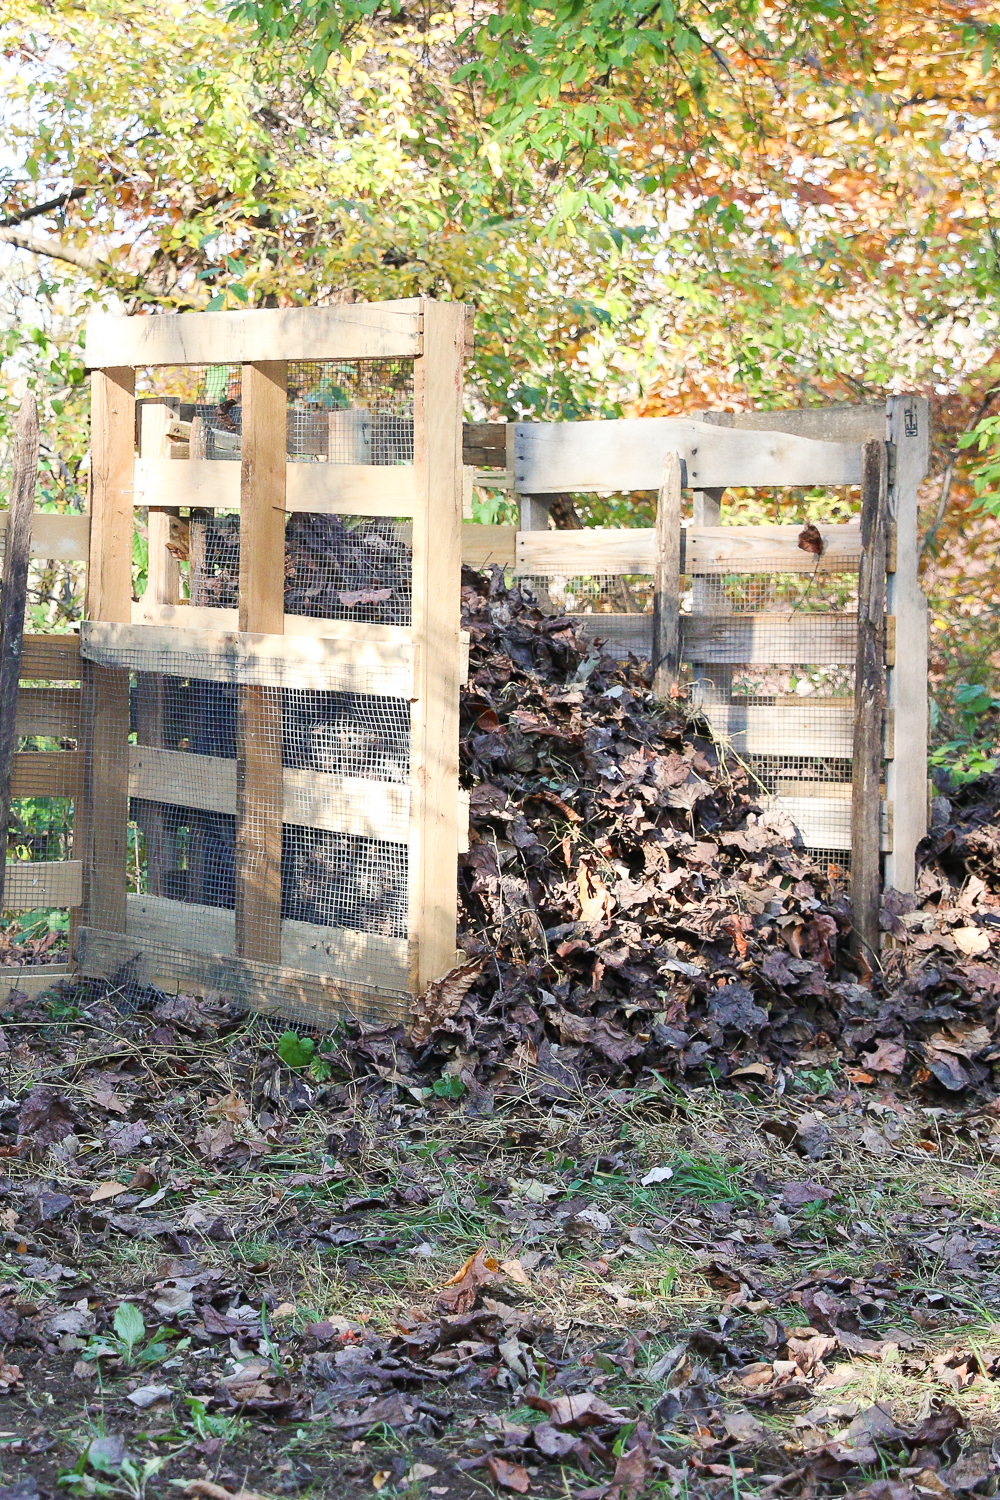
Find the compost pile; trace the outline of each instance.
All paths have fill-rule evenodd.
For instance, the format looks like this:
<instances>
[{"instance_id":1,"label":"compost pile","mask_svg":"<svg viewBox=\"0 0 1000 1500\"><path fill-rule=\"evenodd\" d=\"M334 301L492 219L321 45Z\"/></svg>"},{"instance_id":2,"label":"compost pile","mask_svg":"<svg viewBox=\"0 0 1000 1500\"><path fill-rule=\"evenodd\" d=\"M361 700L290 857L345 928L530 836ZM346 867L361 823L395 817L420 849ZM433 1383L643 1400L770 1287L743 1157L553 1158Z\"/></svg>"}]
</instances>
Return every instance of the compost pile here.
<instances>
[{"instance_id":1,"label":"compost pile","mask_svg":"<svg viewBox=\"0 0 1000 1500\"><path fill-rule=\"evenodd\" d=\"M462 620L471 637L470 682L463 701L462 776L471 793L471 847L461 860L462 944L470 962L420 1002L411 1041L413 1068L440 1067L440 1054L471 1090L495 1096L518 1069L529 1069L542 1096L573 1092L592 1078L623 1081L642 1075L760 1081L782 1067L821 1068L840 1061L874 1079L900 1074L933 1090L990 1089L1000 971L992 956L1000 936L1000 777L970 793L955 812L940 798L917 899L888 892L882 921L895 942L876 975L849 954L850 910L842 870L828 859L820 866L801 849L787 817L767 810L756 783L736 757L725 760L697 724L652 700L644 665L622 664L581 640L570 620L544 615L527 592L507 588L498 569L488 579L466 571Z\"/></svg>"}]
</instances>

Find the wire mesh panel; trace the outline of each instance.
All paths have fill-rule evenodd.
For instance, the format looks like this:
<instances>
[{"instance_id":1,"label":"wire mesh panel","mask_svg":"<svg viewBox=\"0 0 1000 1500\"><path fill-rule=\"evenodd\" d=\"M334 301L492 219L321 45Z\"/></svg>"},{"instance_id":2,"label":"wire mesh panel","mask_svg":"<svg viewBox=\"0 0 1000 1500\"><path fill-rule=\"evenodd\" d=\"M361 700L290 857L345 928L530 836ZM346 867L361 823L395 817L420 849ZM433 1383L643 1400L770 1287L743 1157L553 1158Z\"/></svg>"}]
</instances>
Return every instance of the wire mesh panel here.
<instances>
[{"instance_id":1,"label":"wire mesh panel","mask_svg":"<svg viewBox=\"0 0 1000 1500\"><path fill-rule=\"evenodd\" d=\"M413 361L393 359L345 361L289 361L287 369L287 456L289 462L323 462L339 465L393 466L413 464ZM173 457L239 462L242 455L242 367L238 365L152 367L138 372L137 396L167 402L175 409L176 419L167 435Z\"/></svg>"},{"instance_id":2,"label":"wire mesh panel","mask_svg":"<svg viewBox=\"0 0 1000 1500\"><path fill-rule=\"evenodd\" d=\"M254 930L256 946L269 943L283 967L328 974L349 985L368 1013L394 1013L407 982L410 702L399 691L405 674L344 662L340 668L307 668L308 686L296 685L304 669L279 657L261 661L195 650L190 653L106 648L84 641L84 655L102 665L127 669L130 678L129 817L138 834L127 908L127 933L188 953L236 956L241 887L268 879L270 829L275 829L273 931ZM256 773L253 793L248 792L246 763Z\"/></svg>"},{"instance_id":3,"label":"wire mesh panel","mask_svg":"<svg viewBox=\"0 0 1000 1500\"><path fill-rule=\"evenodd\" d=\"M377 517L331 515L300 512L288 517L285 528L284 611L286 615L407 626L411 624L412 567L411 524ZM191 520L189 547L191 604L203 606L237 608L240 568L240 519L238 514L196 511Z\"/></svg>"}]
</instances>

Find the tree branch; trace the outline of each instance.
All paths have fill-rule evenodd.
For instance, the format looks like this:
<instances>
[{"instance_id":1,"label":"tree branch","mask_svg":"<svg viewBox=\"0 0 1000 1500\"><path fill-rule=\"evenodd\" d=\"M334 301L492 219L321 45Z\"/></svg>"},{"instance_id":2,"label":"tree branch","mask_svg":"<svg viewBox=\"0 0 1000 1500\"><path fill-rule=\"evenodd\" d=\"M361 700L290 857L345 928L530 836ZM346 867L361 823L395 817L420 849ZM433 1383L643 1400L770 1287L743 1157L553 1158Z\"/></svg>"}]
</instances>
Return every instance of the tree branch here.
<instances>
[{"instance_id":1,"label":"tree branch","mask_svg":"<svg viewBox=\"0 0 1000 1500\"><path fill-rule=\"evenodd\" d=\"M6 242L35 255L61 260L95 276L109 281L130 283L132 293L158 303L167 302L197 308L201 305L198 299L187 292L159 290L139 275L119 271L107 260L92 250L71 245L52 237L40 235L18 227L0 227L0 242Z\"/></svg>"},{"instance_id":2,"label":"tree branch","mask_svg":"<svg viewBox=\"0 0 1000 1500\"><path fill-rule=\"evenodd\" d=\"M60 210L70 202L77 201L86 195L92 189L81 185L56 198L14 214L0 221L0 230L16 226L23 223L32 218Z\"/></svg>"}]
</instances>

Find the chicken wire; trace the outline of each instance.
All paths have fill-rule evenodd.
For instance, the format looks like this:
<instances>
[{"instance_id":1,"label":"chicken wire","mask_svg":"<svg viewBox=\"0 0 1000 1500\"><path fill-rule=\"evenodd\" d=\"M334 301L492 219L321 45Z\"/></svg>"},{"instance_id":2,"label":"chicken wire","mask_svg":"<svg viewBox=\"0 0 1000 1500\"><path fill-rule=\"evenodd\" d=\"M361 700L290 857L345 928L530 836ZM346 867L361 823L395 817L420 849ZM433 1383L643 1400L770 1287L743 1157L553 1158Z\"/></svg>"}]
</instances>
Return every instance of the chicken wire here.
<instances>
[{"instance_id":1,"label":"chicken wire","mask_svg":"<svg viewBox=\"0 0 1000 1500\"><path fill-rule=\"evenodd\" d=\"M287 516L285 536L285 614L318 618L407 626L411 623L412 579L412 524L388 519L298 512ZM189 541L190 599L192 604L236 609L238 603L240 556L240 515L201 511L192 515Z\"/></svg>"},{"instance_id":2,"label":"chicken wire","mask_svg":"<svg viewBox=\"0 0 1000 1500\"><path fill-rule=\"evenodd\" d=\"M272 971L293 970L347 986L365 1014L396 1014L408 977L409 706L398 669L361 667L349 660L331 668L308 668L309 687L299 685L303 665L282 658L245 660L193 650L174 654L89 645L85 634L83 654L129 673L129 823L135 834L128 883L126 933L174 954L173 967L156 971L181 983L190 976L191 955L265 963Z\"/></svg>"},{"instance_id":3,"label":"chicken wire","mask_svg":"<svg viewBox=\"0 0 1000 1500\"><path fill-rule=\"evenodd\" d=\"M287 453L289 462L327 462L332 464L388 466L413 464L413 360L370 359L351 361L288 361L287 366ZM157 366L137 371L137 397L162 400L174 406L178 422L191 425L172 439L173 457L232 461L241 460L242 404L241 365Z\"/></svg>"}]
</instances>

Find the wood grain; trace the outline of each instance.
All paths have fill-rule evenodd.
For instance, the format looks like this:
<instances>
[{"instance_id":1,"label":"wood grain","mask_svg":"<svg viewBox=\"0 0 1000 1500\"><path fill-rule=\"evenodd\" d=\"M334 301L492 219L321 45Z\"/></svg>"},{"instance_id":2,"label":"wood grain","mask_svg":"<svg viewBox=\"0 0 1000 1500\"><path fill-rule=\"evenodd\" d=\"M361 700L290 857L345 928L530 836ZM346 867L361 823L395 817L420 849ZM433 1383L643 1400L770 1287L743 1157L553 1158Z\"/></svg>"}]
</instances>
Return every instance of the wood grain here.
<instances>
[{"instance_id":1,"label":"wood grain","mask_svg":"<svg viewBox=\"0 0 1000 1500\"><path fill-rule=\"evenodd\" d=\"M30 556L34 558L64 562L87 561L89 556L90 518L89 514L59 512L35 511L32 518ZM6 533L8 522L8 512L0 512L0 537Z\"/></svg>"},{"instance_id":2,"label":"wood grain","mask_svg":"<svg viewBox=\"0 0 1000 1500\"><path fill-rule=\"evenodd\" d=\"M818 528L824 540L824 553L819 557L800 548L801 526L764 526L749 528L726 526L692 526L681 529L681 573L706 575L729 572L766 573L828 573L854 569L861 554L861 533L857 524L822 526ZM554 530L516 534L516 572L526 575L575 577L588 575L653 574L655 567L655 530L651 528L629 528L605 531L589 528L581 530Z\"/></svg>"},{"instance_id":3,"label":"wood grain","mask_svg":"<svg viewBox=\"0 0 1000 1500\"><path fill-rule=\"evenodd\" d=\"M665 457L657 501L654 566L654 605L652 627L652 687L654 695L663 702L678 693L680 665L680 563L682 462L679 453L671 452Z\"/></svg>"},{"instance_id":4,"label":"wood grain","mask_svg":"<svg viewBox=\"0 0 1000 1500\"><path fill-rule=\"evenodd\" d=\"M887 453L885 443L873 441L865 444L861 520L864 546L858 590L858 633L855 680L855 717L853 737L851 838L852 855L851 894L853 921L852 945L856 954L871 968L876 968L879 947L880 855L880 816L883 749L883 727L886 705L886 671L884 659L888 512L887 501Z\"/></svg>"},{"instance_id":5,"label":"wood grain","mask_svg":"<svg viewBox=\"0 0 1000 1500\"><path fill-rule=\"evenodd\" d=\"M70 908L79 906L83 898L83 863L79 860L63 861L19 861L6 864L4 908L13 911L24 911L47 907Z\"/></svg>"},{"instance_id":6,"label":"wood grain","mask_svg":"<svg viewBox=\"0 0 1000 1500\"><path fill-rule=\"evenodd\" d=\"M285 505L288 511L391 517L412 516L416 483L412 466L315 463L287 463ZM186 463L162 459L141 460L136 467L134 502L137 506L199 507L209 509L238 509L240 505L240 468L234 461L190 458Z\"/></svg>"},{"instance_id":7,"label":"wood grain","mask_svg":"<svg viewBox=\"0 0 1000 1500\"><path fill-rule=\"evenodd\" d=\"M119 317L105 314L93 315L87 322L85 360L87 367L248 363L277 360L322 360L414 357L418 351L420 321L417 311L389 303L336 305L332 307Z\"/></svg>"},{"instance_id":8,"label":"wood grain","mask_svg":"<svg viewBox=\"0 0 1000 1500\"><path fill-rule=\"evenodd\" d=\"M657 418L610 421L516 424L515 480L518 493L656 490L666 451L679 451L685 467L684 483L694 489L735 486L857 485L860 480L860 447L856 444L825 443L789 433L769 431L738 431L680 418Z\"/></svg>"},{"instance_id":9,"label":"wood grain","mask_svg":"<svg viewBox=\"0 0 1000 1500\"><path fill-rule=\"evenodd\" d=\"M413 701L411 705L411 820L409 873L410 984L417 994L455 965L459 823L457 795L460 668L460 582L462 551L462 370L466 310L462 305L425 302L423 306L423 349L415 365L415 459L419 498L413 521L413 631L415 652Z\"/></svg>"}]
</instances>

